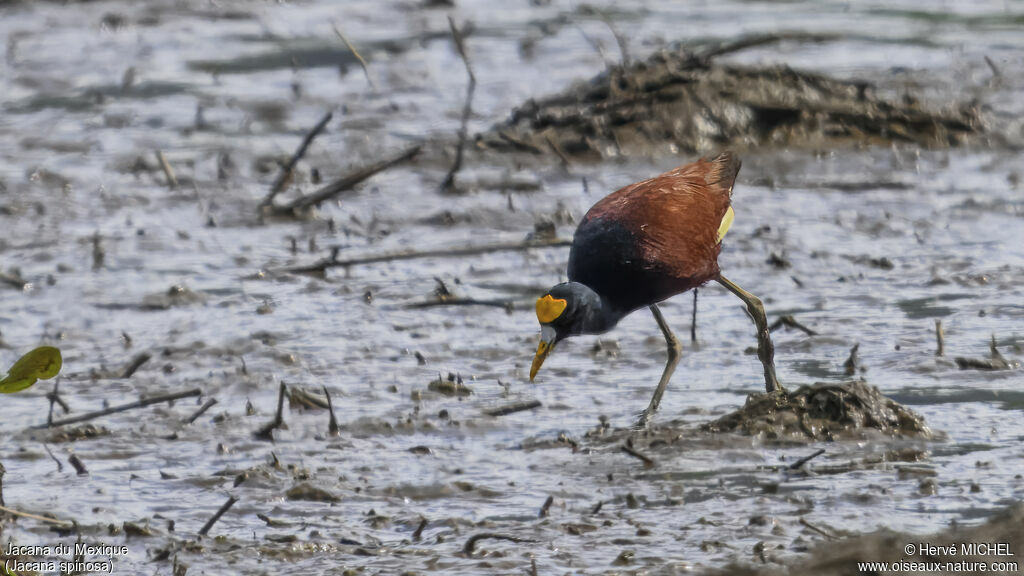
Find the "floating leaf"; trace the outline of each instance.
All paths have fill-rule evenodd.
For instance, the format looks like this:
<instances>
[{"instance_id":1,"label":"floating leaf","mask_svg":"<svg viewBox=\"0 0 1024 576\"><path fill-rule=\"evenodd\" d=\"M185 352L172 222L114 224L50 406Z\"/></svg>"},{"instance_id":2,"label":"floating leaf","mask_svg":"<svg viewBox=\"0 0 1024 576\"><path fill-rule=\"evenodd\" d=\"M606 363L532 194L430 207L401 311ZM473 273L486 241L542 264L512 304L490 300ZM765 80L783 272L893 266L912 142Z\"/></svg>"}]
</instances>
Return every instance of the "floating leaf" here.
<instances>
[{"instance_id":1,"label":"floating leaf","mask_svg":"<svg viewBox=\"0 0 1024 576\"><path fill-rule=\"evenodd\" d=\"M60 371L62 367L62 357L58 348L47 346L43 346L35 349L22 356L11 368L9 372L0 382L0 393L14 393L30 387L38 380L45 380L55 377Z\"/></svg>"}]
</instances>

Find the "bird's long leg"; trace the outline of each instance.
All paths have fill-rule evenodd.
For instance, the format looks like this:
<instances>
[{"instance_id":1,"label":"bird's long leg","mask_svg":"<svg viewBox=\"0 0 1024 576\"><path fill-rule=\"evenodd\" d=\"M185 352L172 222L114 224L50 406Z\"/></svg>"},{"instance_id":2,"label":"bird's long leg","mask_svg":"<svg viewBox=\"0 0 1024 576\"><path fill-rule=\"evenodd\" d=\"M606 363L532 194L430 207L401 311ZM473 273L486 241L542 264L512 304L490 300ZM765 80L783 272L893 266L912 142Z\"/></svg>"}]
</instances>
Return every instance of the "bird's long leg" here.
<instances>
[{"instance_id":1,"label":"bird's long leg","mask_svg":"<svg viewBox=\"0 0 1024 576\"><path fill-rule=\"evenodd\" d=\"M767 393L771 393L783 389L777 380L774 363L774 347L770 337L764 306L759 298L741 288L721 275L716 280L745 303L749 314L754 322L757 330L758 346L758 356L763 366Z\"/></svg>"},{"instance_id":2,"label":"bird's long leg","mask_svg":"<svg viewBox=\"0 0 1024 576\"><path fill-rule=\"evenodd\" d=\"M653 304L650 308L666 340L668 354L668 358L662 375L648 407L641 415L637 425L638 428L644 428L657 410L664 392L681 356L682 346L668 325L657 305Z\"/></svg>"}]
</instances>

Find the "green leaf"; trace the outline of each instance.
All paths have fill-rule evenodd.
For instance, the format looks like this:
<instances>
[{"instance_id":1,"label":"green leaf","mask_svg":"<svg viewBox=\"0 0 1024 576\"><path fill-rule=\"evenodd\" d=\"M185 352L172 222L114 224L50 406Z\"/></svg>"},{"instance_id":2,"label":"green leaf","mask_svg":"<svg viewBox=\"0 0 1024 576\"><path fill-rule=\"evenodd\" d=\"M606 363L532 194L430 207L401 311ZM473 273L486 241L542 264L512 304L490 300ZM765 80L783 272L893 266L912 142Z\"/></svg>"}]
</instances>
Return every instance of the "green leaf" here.
<instances>
[{"instance_id":1,"label":"green leaf","mask_svg":"<svg viewBox=\"0 0 1024 576\"><path fill-rule=\"evenodd\" d=\"M60 371L62 367L62 357L58 348L47 346L43 346L35 349L22 356L11 368L9 372L0 382L0 393L13 393L29 388L39 380L45 380L55 377Z\"/></svg>"}]
</instances>

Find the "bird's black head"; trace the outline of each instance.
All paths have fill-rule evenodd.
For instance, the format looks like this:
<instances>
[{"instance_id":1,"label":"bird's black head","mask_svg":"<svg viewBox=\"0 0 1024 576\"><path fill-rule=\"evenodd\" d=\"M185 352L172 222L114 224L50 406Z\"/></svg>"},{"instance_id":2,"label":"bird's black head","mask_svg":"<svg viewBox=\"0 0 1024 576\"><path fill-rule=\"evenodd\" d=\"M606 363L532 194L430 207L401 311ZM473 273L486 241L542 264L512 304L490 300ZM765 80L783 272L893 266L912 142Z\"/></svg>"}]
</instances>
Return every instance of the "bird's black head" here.
<instances>
[{"instance_id":1,"label":"bird's black head","mask_svg":"<svg viewBox=\"0 0 1024 576\"><path fill-rule=\"evenodd\" d=\"M592 289L580 283L568 282L554 286L536 302L536 311L538 320L541 326L541 340L531 367L530 379L533 380L547 356L558 342L570 336L588 333L599 333L604 331L601 299Z\"/></svg>"}]
</instances>

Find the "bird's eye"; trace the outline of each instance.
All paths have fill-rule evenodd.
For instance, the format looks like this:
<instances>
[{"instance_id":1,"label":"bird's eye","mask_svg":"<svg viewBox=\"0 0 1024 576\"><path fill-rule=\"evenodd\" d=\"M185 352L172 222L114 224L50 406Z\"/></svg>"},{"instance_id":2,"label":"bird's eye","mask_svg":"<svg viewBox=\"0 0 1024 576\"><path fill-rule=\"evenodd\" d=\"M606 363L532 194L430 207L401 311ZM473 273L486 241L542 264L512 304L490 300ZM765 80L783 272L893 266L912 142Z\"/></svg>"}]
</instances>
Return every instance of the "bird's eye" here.
<instances>
[{"instance_id":1,"label":"bird's eye","mask_svg":"<svg viewBox=\"0 0 1024 576\"><path fill-rule=\"evenodd\" d=\"M555 299L549 293L536 301L536 312L538 320L542 324L550 323L562 315L567 306L567 301L564 299Z\"/></svg>"}]
</instances>

